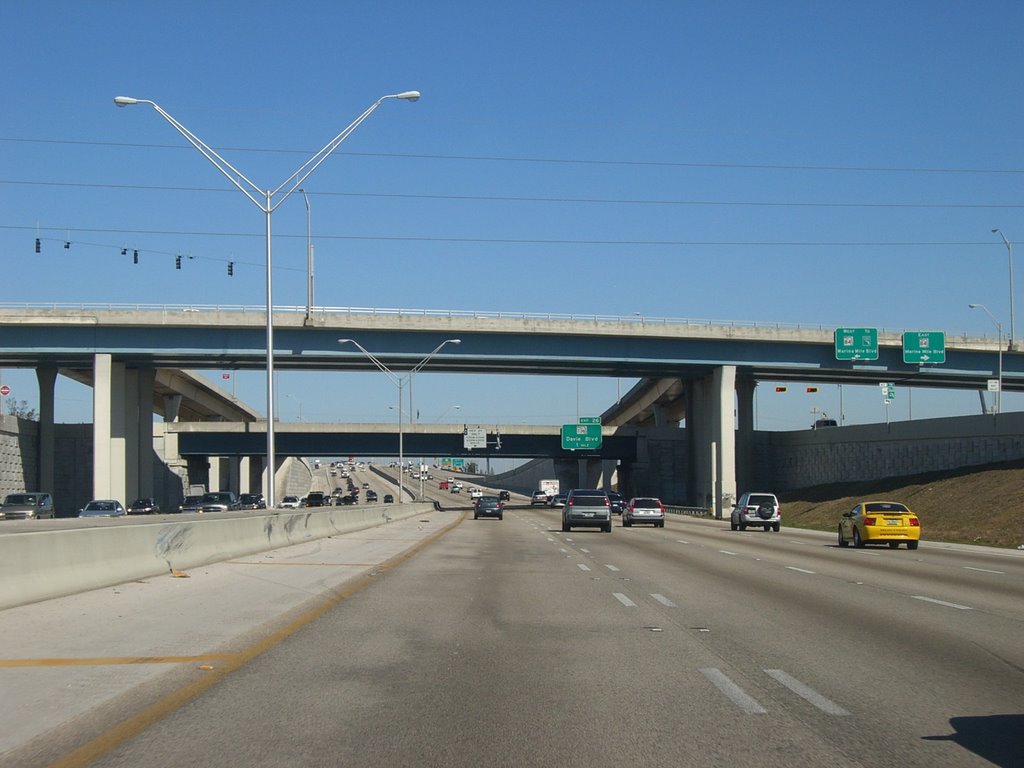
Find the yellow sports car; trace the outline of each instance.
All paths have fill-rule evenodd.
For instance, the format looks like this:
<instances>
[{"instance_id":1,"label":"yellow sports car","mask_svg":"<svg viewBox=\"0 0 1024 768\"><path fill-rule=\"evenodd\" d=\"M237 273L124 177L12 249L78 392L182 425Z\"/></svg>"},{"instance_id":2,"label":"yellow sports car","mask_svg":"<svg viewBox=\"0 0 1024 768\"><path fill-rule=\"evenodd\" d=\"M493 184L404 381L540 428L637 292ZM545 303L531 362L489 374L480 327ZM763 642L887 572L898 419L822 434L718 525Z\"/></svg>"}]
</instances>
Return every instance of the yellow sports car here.
<instances>
[{"instance_id":1,"label":"yellow sports car","mask_svg":"<svg viewBox=\"0 0 1024 768\"><path fill-rule=\"evenodd\" d=\"M920 519L902 503L885 501L866 501L855 506L851 511L844 513L838 527L838 546L845 547L852 541L854 546L860 548L869 543L887 543L890 548L898 548L900 542L905 542L908 549L918 549L921 532Z\"/></svg>"}]
</instances>

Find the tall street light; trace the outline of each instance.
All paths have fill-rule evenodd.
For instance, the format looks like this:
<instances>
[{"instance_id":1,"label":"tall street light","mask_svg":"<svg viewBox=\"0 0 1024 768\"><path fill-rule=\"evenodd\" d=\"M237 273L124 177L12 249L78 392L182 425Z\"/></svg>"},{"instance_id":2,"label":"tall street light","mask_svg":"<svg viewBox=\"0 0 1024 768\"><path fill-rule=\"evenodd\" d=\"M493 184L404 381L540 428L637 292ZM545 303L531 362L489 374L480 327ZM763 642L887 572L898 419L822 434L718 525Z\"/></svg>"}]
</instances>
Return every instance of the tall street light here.
<instances>
[{"instance_id":1,"label":"tall street light","mask_svg":"<svg viewBox=\"0 0 1024 768\"><path fill-rule=\"evenodd\" d=\"M313 259L313 248L311 240L311 210L308 197L304 188L299 188L299 191L303 196L307 213L307 295L306 318L307 324L313 320L311 314L314 301L314 282Z\"/></svg>"},{"instance_id":2,"label":"tall street light","mask_svg":"<svg viewBox=\"0 0 1024 768\"><path fill-rule=\"evenodd\" d=\"M274 189L263 190L245 176L161 107L151 100L120 96L114 98L115 105L122 107L139 104L147 104L155 110L226 177L238 189L265 214L266 278L266 392L267 414L266 483L268 504L276 506L275 481L276 460L274 448L274 415L272 281L271 215L340 145L343 141L387 99L399 99L414 102L420 98L419 91L405 91L400 93L382 96L348 126Z\"/></svg>"},{"instance_id":3,"label":"tall street light","mask_svg":"<svg viewBox=\"0 0 1024 768\"><path fill-rule=\"evenodd\" d=\"M997 378L998 380L996 398L996 414L1001 413L1002 377L1002 356L1003 352L1002 337L1002 325L993 315L985 305L973 303L968 305L970 309L982 309L989 317L996 327L998 340L998 369Z\"/></svg>"},{"instance_id":4,"label":"tall street light","mask_svg":"<svg viewBox=\"0 0 1024 768\"><path fill-rule=\"evenodd\" d=\"M398 502L403 504L404 488L404 432L403 405L403 388L406 381L411 382L413 376L419 371L447 344L460 344L462 339L447 339L443 341L408 371L404 377L398 375L358 342L349 338L341 338L336 341L342 345L350 342L398 387L398 440L399 462L399 493Z\"/></svg>"},{"instance_id":5,"label":"tall street light","mask_svg":"<svg viewBox=\"0 0 1024 768\"><path fill-rule=\"evenodd\" d=\"M1009 311L1010 317L1009 348L1012 352L1014 348L1015 329L1014 294L1013 259L1012 243L1006 237L999 228L994 228L991 232L999 234L1007 249L1008 253L1009 277Z\"/></svg>"}]
</instances>

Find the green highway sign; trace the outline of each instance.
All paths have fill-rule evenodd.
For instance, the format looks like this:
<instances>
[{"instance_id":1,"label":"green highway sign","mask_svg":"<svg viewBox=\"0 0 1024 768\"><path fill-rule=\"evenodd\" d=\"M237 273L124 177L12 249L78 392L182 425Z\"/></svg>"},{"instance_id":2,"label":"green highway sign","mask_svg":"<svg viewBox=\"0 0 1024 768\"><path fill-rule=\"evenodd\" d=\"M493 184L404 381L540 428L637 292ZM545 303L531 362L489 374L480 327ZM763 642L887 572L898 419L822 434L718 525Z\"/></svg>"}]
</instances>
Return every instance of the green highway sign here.
<instances>
[{"instance_id":1,"label":"green highway sign","mask_svg":"<svg viewBox=\"0 0 1024 768\"><path fill-rule=\"evenodd\" d=\"M834 335L835 351L836 360L877 360L879 355L878 338L878 331L874 328L837 328Z\"/></svg>"},{"instance_id":2,"label":"green highway sign","mask_svg":"<svg viewBox=\"0 0 1024 768\"><path fill-rule=\"evenodd\" d=\"M592 450L599 449L602 444L602 428L600 424L583 423L579 424L566 424L561 427L561 446L563 450Z\"/></svg>"},{"instance_id":3,"label":"green highway sign","mask_svg":"<svg viewBox=\"0 0 1024 768\"><path fill-rule=\"evenodd\" d=\"M945 337L944 332L903 332L903 362L913 364L937 364L945 362Z\"/></svg>"},{"instance_id":4,"label":"green highway sign","mask_svg":"<svg viewBox=\"0 0 1024 768\"><path fill-rule=\"evenodd\" d=\"M578 424L594 424L601 425L601 417L578 417Z\"/></svg>"}]
</instances>

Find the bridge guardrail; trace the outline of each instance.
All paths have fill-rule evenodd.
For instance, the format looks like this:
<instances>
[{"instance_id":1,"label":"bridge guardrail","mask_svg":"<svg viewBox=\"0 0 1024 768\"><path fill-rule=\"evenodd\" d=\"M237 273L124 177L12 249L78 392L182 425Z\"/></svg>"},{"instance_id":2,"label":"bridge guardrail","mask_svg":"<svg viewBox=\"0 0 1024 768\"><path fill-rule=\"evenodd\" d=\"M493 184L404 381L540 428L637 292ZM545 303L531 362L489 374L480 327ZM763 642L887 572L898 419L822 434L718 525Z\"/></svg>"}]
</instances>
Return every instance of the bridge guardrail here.
<instances>
[{"instance_id":1,"label":"bridge guardrail","mask_svg":"<svg viewBox=\"0 0 1024 768\"><path fill-rule=\"evenodd\" d=\"M683 515L698 517L712 517L712 510L708 508L700 507L665 505L665 511L670 514Z\"/></svg>"}]
</instances>

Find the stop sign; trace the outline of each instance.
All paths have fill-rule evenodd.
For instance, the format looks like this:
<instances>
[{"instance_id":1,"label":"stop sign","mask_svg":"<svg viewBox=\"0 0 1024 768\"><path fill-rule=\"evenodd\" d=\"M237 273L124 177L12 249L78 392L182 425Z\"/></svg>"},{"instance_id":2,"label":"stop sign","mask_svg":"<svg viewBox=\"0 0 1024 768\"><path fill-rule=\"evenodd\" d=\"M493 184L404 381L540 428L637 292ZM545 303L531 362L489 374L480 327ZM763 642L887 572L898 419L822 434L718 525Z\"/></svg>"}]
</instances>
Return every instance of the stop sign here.
<instances>
[{"instance_id":1,"label":"stop sign","mask_svg":"<svg viewBox=\"0 0 1024 768\"><path fill-rule=\"evenodd\" d=\"M0 395L5 396L9 395L11 391L10 387L7 385L2 385L0 388Z\"/></svg>"}]
</instances>

